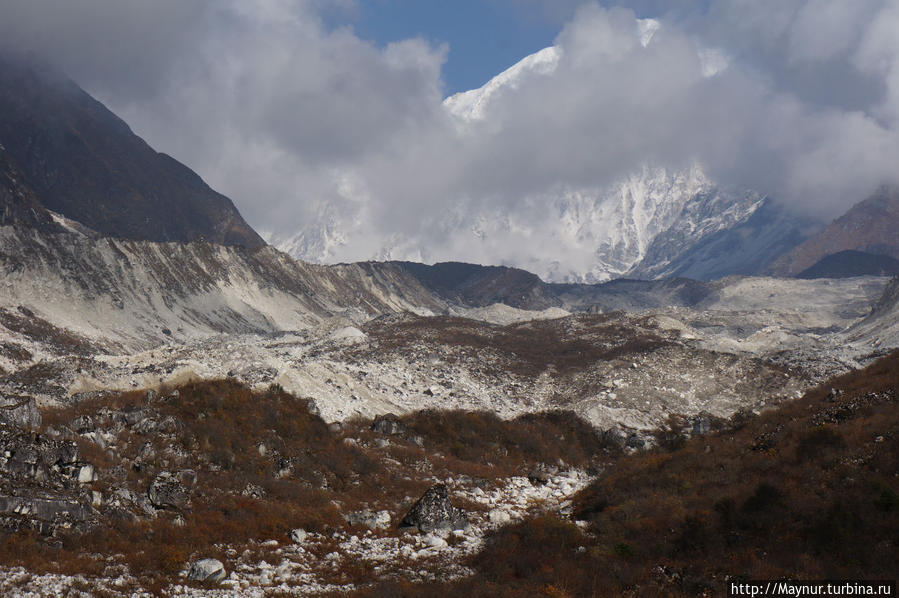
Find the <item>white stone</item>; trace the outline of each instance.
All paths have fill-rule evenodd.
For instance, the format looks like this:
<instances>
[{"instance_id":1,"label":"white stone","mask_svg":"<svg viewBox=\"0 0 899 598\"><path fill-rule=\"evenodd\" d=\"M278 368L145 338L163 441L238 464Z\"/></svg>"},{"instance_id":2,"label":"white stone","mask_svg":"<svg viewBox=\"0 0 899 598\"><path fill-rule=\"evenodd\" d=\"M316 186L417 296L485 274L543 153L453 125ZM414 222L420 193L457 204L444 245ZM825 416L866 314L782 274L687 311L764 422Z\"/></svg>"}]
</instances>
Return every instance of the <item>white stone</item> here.
<instances>
[{"instance_id":1,"label":"white stone","mask_svg":"<svg viewBox=\"0 0 899 598\"><path fill-rule=\"evenodd\" d=\"M80 467L78 471L78 482L84 484L94 481L95 477L95 473L93 465L89 464L85 464Z\"/></svg>"},{"instance_id":2,"label":"white stone","mask_svg":"<svg viewBox=\"0 0 899 598\"><path fill-rule=\"evenodd\" d=\"M510 515L507 511L500 509L495 509L489 512L489 521L494 524L500 525L508 523L511 519Z\"/></svg>"},{"instance_id":3,"label":"white stone","mask_svg":"<svg viewBox=\"0 0 899 598\"><path fill-rule=\"evenodd\" d=\"M306 531L300 528L298 528L291 531L289 535L290 539L294 542L298 544L304 543L307 538L308 534Z\"/></svg>"},{"instance_id":4,"label":"white stone","mask_svg":"<svg viewBox=\"0 0 899 598\"><path fill-rule=\"evenodd\" d=\"M448 543L444 539L437 535L429 534L423 540L425 545L431 548L439 549L447 547Z\"/></svg>"},{"instance_id":5,"label":"white stone","mask_svg":"<svg viewBox=\"0 0 899 598\"><path fill-rule=\"evenodd\" d=\"M204 581L219 582L223 580L227 575L223 565L220 560L208 558L193 563L190 568L187 575L189 579L196 581Z\"/></svg>"}]
</instances>

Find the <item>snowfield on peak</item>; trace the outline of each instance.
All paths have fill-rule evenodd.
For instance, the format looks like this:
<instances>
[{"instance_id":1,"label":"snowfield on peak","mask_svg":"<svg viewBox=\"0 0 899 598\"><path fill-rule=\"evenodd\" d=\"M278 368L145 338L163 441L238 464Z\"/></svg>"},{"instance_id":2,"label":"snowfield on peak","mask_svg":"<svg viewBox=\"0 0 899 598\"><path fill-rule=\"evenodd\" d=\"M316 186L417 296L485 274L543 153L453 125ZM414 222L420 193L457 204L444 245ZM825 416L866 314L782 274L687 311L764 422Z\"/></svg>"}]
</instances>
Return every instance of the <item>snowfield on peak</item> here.
<instances>
[{"instance_id":1,"label":"snowfield on peak","mask_svg":"<svg viewBox=\"0 0 899 598\"><path fill-rule=\"evenodd\" d=\"M745 250L740 244L751 238L764 238L764 246L786 251L804 239L788 214L778 213L729 238L727 233L747 224L771 200L751 190L721 186L711 179L698 162L685 167L646 163L628 175L599 185L562 182L518 195L513 202L497 202L472 194L455 197L433 210L422 210L421 221L413 230L380 231L370 225L374 202L361 182L340 185L346 205L338 209L322 202L313 210L309 221L293 234L265 234L267 241L298 259L319 263L366 260L389 260L422 262L459 261L513 266L529 270L549 282L601 282L623 276L654 279L678 274L684 269L692 278L709 279L732 273L757 274L767 263L767 254ZM523 59L478 88L447 97L442 104L460 140L491 134L491 127L501 120L505 102L530 82L554 73L565 59L561 46L550 46ZM645 48L660 25L656 21L640 21L640 42ZM723 58L710 51L702 55L716 64L704 69L713 74L724 68ZM706 253L696 258L692 253L702 248ZM710 240L718 240L713 248L706 247Z\"/></svg>"},{"instance_id":2,"label":"snowfield on peak","mask_svg":"<svg viewBox=\"0 0 899 598\"><path fill-rule=\"evenodd\" d=\"M503 91L517 89L522 77L532 74L545 74L553 72L557 67L561 54L561 49L556 46L550 46L526 57L508 69L493 78L480 88L457 93L445 99L444 104L448 111L461 122L470 122L482 120L487 116L486 111L494 95Z\"/></svg>"}]
</instances>

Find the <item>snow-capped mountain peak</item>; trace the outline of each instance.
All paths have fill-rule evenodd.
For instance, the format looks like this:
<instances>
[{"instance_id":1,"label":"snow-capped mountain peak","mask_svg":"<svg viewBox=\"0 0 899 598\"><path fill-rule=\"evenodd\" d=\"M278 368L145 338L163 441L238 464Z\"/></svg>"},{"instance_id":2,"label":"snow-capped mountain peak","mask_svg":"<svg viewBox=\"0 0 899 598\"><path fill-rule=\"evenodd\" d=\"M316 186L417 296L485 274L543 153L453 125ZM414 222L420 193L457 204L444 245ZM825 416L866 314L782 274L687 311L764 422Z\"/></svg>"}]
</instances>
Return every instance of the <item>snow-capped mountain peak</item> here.
<instances>
[{"instance_id":1,"label":"snow-capped mountain peak","mask_svg":"<svg viewBox=\"0 0 899 598\"><path fill-rule=\"evenodd\" d=\"M562 53L561 49L557 46L550 46L528 56L493 78L480 88L457 93L444 100L444 106L453 116L465 122L477 121L485 119L485 110L495 95L504 90L515 90L519 85L523 78L533 75L549 74L555 71Z\"/></svg>"},{"instance_id":2,"label":"snow-capped mountain peak","mask_svg":"<svg viewBox=\"0 0 899 598\"><path fill-rule=\"evenodd\" d=\"M321 204L310 224L293 236L265 237L281 249L301 259L320 262L363 260L462 261L522 267L551 282L600 282L623 276L660 277L687 271L694 277L727 273L731 267L745 274L765 264L749 266L729 255L727 260L704 254L701 260L688 256L707 241L747 222L767 202L764 197L749 190L724 189L708 177L701 164L695 163L686 168L672 168L664 164L644 164L632 173L605 184L591 186L561 183L517 197L514 204L499 206L475 196L452 198L442 209L423 216L417 231L374 231L367 223L368 198L347 202L343 209ZM562 46L551 46L532 54L496 76L480 88L459 93L444 99L443 107L456 123L459 136L478 135L503 106L503 95L518 92L533 78L551 77L565 58ZM640 20L635 34L643 47L649 46L662 25L654 20ZM700 57L704 76L712 76L726 67L726 57L712 52ZM766 240L780 248L795 232L795 227L779 224L778 234ZM736 236L718 243L741 243Z\"/></svg>"}]
</instances>

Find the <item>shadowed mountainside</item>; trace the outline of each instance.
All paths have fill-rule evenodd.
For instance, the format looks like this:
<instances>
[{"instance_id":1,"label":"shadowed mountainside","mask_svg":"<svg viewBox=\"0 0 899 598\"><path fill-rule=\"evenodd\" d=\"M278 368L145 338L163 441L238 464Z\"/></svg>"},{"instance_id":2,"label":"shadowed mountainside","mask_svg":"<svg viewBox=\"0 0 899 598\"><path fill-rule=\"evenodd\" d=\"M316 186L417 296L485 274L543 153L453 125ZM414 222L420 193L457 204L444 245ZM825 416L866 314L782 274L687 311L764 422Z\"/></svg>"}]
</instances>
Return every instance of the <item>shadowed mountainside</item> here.
<instances>
[{"instance_id":1,"label":"shadowed mountainside","mask_svg":"<svg viewBox=\"0 0 899 598\"><path fill-rule=\"evenodd\" d=\"M899 274L899 261L893 257L852 250L844 250L824 257L814 265L799 273L796 277L809 279L816 278L842 278L856 276L883 276Z\"/></svg>"},{"instance_id":2,"label":"shadowed mountainside","mask_svg":"<svg viewBox=\"0 0 899 598\"><path fill-rule=\"evenodd\" d=\"M776 276L793 276L811 267L824 257L845 250L853 250L888 256L899 259L899 225L899 188L884 186L871 196L857 204L822 231L807 240L788 253L777 259L769 268L769 273Z\"/></svg>"},{"instance_id":3,"label":"shadowed mountainside","mask_svg":"<svg viewBox=\"0 0 899 598\"><path fill-rule=\"evenodd\" d=\"M152 241L189 241L203 239L217 243L255 248L266 244L243 219L229 199L213 190L193 171L169 156L157 152L132 132L129 126L71 81L42 67L8 56L0 56L0 172L4 181L0 186L9 188L11 180L19 190L31 189L14 202L8 193L0 194L0 211L13 211L25 196L31 208L36 203L107 236Z\"/></svg>"}]
</instances>

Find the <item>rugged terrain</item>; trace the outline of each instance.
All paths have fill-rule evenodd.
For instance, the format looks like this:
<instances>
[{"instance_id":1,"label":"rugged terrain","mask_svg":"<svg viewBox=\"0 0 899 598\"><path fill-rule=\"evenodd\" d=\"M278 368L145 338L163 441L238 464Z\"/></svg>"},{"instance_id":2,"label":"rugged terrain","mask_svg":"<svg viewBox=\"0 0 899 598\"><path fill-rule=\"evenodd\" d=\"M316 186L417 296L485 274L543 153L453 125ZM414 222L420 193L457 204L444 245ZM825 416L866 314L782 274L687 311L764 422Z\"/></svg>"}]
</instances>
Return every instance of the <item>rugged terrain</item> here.
<instances>
[{"instance_id":1,"label":"rugged terrain","mask_svg":"<svg viewBox=\"0 0 899 598\"><path fill-rule=\"evenodd\" d=\"M714 590L726 575L833 577L885 573L895 557L896 350L899 346L899 281L876 268L865 276L851 276L868 253L812 261L838 278L776 278L748 275L803 238L805 228L757 193L718 189L697 167L685 173L649 168L609 190L567 190L556 203L560 238L591 249L582 263L527 258L555 283L523 269L458 263L367 262L326 266L304 263L262 243L231 206L185 167L150 149L121 122L71 82L21 65L1 64L0 78L0 591L5 595L433 595L695 594ZM553 66L552 52L543 52L479 91L447 101L460 119L460 136L488 115L491 95L514 89L516 79ZM483 238L513 222L475 213L471 222ZM873 543L864 557L848 558L861 541L856 527ZM387 253L413 251L418 239L396 240ZM624 272L656 280L617 280L587 285ZM779 525L780 536L760 532Z\"/></svg>"},{"instance_id":2,"label":"rugged terrain","mask_svg":"<svg viewBox=\"0 0 899 598\"><path fill-rule=\"evenodd\" d=\"M879 277L807 280L733 277L716 281L618 281L601 285L553 285L523 271L458 264L426 266L387 262L313 267L266 247L254 250L198 242L182 244L99 238L57 214L50 229L19 224L0 228L2 276L0 317L0 437L4 444L0 509L6 536L2 587L5 593L102 592L112 595L165 592L177 595L307 593L382 590L374 581L441 583L486 574L481 561L512 523L572 514L577 493L625 456L667 445L659 429L700 435L718 422L777 409L829 377L868 364L899 345L895 280ZM447 488L447 502L424 510L429 513L459 513L444 521L397 532L418 497L431 487Z\"/></svg>"}]
</instances>

